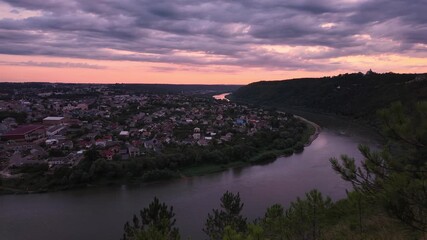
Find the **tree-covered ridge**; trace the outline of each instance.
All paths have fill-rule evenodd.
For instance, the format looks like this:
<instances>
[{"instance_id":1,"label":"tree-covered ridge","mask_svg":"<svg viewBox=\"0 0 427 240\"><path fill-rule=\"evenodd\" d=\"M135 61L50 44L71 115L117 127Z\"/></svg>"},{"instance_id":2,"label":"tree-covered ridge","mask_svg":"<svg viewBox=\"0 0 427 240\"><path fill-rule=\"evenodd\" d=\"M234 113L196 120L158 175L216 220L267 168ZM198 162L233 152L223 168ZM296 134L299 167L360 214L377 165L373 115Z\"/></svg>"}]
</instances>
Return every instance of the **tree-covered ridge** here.
<instances>
[{"instance_id":1,"label":"tree-covered ridge","mask_svg":"<svg viewBox=\"0 0 427 240\"><path fill-rule=\"evenodd\" d=\"M216 240L253 240L257 239L272 240L292 240L296 239L311 240L352 239L389 240L414 239L426 239L427 229L427 190L426 186L427 174L427 102L421 102L406 108L400 103L392 104L390 108L382 110L379 113L387 143L381 151L373 151L366 146L358 147L365 159L358 165L354 159L343 154L340 159L330 158L333 169L345 180L353 184L353 191L347 193L347 198L334 202L317 190L310 191L302 198L298 198L286 208L279 204L275 204L267 209L265 215L252 222L248 221L241 213L244 206L239 194L226 192L220 200L222 209L215 209L208 216L203 230L209 239Z\"/></svg>"},{"instance_id":2,"label":"tree-covered ridge","mask_svg":"<svg viewBox=\"0 0 427 240\"><path fill-rule=\"evenodd\" d=\"M374 115L378 109L386 107L393 101L411 102L415 102L419 100L427 99L427 74L400 74L390 73L378 74L370 71L365 74L361 73L345 74L332 77L295 79L291 80L273 81L263 81L250 84L240 88L232 94L233 100L256 103L262 105L290 108L298 108L329 113L334 113L347 116L360 117L368 115Z\"/></svg>"}]
</instances>

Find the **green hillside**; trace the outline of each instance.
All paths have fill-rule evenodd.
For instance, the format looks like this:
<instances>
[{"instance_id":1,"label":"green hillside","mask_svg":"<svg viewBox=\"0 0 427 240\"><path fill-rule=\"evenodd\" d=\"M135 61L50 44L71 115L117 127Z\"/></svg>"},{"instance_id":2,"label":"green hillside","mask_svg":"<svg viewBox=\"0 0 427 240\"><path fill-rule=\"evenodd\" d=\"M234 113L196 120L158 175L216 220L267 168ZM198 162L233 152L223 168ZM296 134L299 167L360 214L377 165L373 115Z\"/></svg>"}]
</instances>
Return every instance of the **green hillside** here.
<instances>
[{"instance_id":1,"label":"green hillside","mask_svg":"<svg viewBox=\"0 0 427 240\"><path fill-rule=\"evenodd\" d=\"M238 101L242 101L277 107L303 109L317 112L328 113L333 113L345 116L349 116L358 118L373 114L379 109L387 106L393 101L412 102L419 100L427 99L427 74L400 74L390 73L378 74L370 71L365 74L361 73L345 74L332 77L295 79L278 81L263 81L250 84L240 88L232 94L232 99Z\"/></svg>"}]
</instances>

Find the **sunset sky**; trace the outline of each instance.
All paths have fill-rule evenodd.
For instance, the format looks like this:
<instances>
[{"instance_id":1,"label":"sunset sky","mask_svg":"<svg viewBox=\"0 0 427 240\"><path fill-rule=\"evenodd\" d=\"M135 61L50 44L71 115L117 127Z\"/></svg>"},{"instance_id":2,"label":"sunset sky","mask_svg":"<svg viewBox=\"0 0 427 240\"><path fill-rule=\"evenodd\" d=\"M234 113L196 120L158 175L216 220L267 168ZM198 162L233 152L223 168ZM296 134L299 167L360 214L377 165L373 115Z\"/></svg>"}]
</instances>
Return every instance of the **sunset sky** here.
<instances>
[{"instance_id":1,"label":"sunset sky","mask_svg":"<svg viewBox=\"0 0 427 240\"><path fill-rule=\"evenodd\" d=\"M324 76L348 72L365 72L371 68L377 72L427 72L427 0L220 0L215 1L195 0L0 0L0 81L28 81L106 83L159 83L244 84L260 80L266 80Z\"/></svg>"}]
</instances>

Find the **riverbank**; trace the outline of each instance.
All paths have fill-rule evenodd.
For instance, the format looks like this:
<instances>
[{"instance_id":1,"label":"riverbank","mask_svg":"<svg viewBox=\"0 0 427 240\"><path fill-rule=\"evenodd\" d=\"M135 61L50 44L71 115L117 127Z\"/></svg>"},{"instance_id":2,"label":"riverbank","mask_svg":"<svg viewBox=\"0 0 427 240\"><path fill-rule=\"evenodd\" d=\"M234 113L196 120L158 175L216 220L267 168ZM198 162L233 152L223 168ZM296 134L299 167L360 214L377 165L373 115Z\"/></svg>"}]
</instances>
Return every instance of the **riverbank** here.
<instances>
[{"instance_id":1,"label":"riverbank","mask_svg":"<svg viewBox=\"0 0 427 240\"><path fill-rule=\"evenodd\" d=\"M240 162L233 162L231 163L218 165L214 164L206 164L204 165L194 166L182 169L180 172L183 178L185 178L197 176L202 176L215 173L221 172L230 169L247 167L252 165L242 161L238 161Z\"/></svg>"},{"instance_id":2,"label":"riverbank","mask_svg":"<svg viewBox=\"0 0 427 240\"><path fill-rule=\"evenodd\" d=\"M305 142L304 147L310 146L313 141L317 138L321 131L321 127L317 124L301 116L296 115L292 115L296 118L304 122L309 126L313 127L314 131L314 132L310 134L310 135L307 139L306 144ZM277 112L284 113L286 112L280 111Z\"/></svg>"},{"instance_id":3,"label":"riverbank","mask_svg":"<svg viewBox=\"0 0 427 240\"><path fill-rule=\"evenodd\" d=\"M188 167L184 168L180 170L180 174L185 178L197 176L202 176L206 175L220 172L231 169L248 167L250 166L267 164L272 162L279 158L288 157L294 154L300 152L294 152L290 154L279 151L271 151L269 152L265 152L262 154L266 155L269 153L274 155L274 159L268 158L264 161L258 161L260 162L252 161L241 161L218 165L219 164L207 164ZM321 132L321 127L317 124L302 117L294 115L294 117L306 123L308 127L305 134L308 137L304 137L304 148L310 146L313 142L319 135Z\"/></svg>"},{"instance_id":4,"label":"riverbank","mask_svg":"<svg viewBox=\"0 0 427 240\"><path fill-rule=\"evenodd\" d=\"M286 107L275 105L268 105L268 106L257 103L251 101L240 99L233 97L233 94L228 94L227 98L234 102L242 104L246 104L254 106L263 107L269 107L277 109L282 112L287 112L304 119L313 126L317 125L319 130L324 128L329 129L333 129L338 133L342 135L348 135L349 133L348 129L352 129L351 134L355 134L359 135L368 136L376 142L384 144L384 139L380 132L381 130L379 129L377 120L371 118L367 119L363 118L356 118L349 116L345 116L329 112L321 111L317 109L313 109L297 107Z\"/></svg>"},{"instance_id":5,"label":"riverbank","mask_svg":"<svg viewBox=\"0 0 427 240\"><path fill-rule=\"evenodd\" d=\"M156 182L169 181L173 179L186 178L211 174L237 168L243 168L255 165L261 165L270 163L281 157L288 157L296 153L300 153L316 139L320 132L320 126L308 120L298 116L295 116L298 120L306 123L307 127L298 140L300 147L295 145L289 148L280 149L262 148L258 153L250 155L248 158L242 158L237 161L234 161L222 163L202 163L195 165L180 168L169 172L173 173L159 179L155 178L146 179L144 175L139 178L135 179L120 178L116 179L99 179L89 183L72 185L68 185L43 188L35 188L31 189L17 188L12 182L8 184L9 179L3 179L3 183L0 186L0 194L27 194L53 192L64 191L73 189L92 188L107 186L128 185L136 185L151 182Z\"/></svg>"},{"instance_id":6,"label":"riverbank","mask_svg":"<svg viewBox=\"0 0 427 240\"><path fill-rule=\"evenodd\" d=\"M307 141L304 146L306 147L311 145L311 144L319 135L321 131L321 127L319 125L300 116L294 115L294 117L303 121L314 128L314 133L310 135Z\"/></svg>"}]
</instances>

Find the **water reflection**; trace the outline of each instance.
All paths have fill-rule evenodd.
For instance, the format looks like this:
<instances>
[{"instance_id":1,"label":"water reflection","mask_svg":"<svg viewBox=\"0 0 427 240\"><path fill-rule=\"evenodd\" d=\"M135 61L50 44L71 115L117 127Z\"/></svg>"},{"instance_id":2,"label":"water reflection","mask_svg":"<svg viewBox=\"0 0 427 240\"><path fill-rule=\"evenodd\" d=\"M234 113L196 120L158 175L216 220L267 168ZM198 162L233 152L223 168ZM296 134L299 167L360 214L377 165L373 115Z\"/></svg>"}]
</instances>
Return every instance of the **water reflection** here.
<instances>
[{"instance_id":1,"label":"water reflection","mask_svg":"<svg viewBox=\"0 0 427 240\"><path fill-rule=\"evenodd\" d=\"M315 141L311 144L312 146L310 147L316 150L322 149L323 148L327 146L328 144L328 139L322 134L321 134L317 137L316 141Z\"/></svg>"},{"instance_id":2,"label":"water reflection","mask_svg":"<svg viewBox=\"0 0 427 240\"><path fill-rule=\"evenodd\" d=\"M115 240L120 238L123 230L123 224L131 219L133 215L148 204L155 195L162 201L174 206L177 223L185 240L188 235L195 239L203 239L204 235L201 229L208 213L214 208L219 207L219 199L226 190L240 193L245 206L243 212L250 220L264 215L266 208L276 203L286 206L298 196L302 196L308 191L315 188L336 200L345 197L345 189L351 188L330 168L329 157L339 157L343 152L360 160L361 156L356 148L359 143L369 143L371 139L351 133L351 137L337 134L329 129L324 129L316 140L300 154L278 159L274 162L266 165L233 169L218 173L199 177L181 179L174 181L162 182L132 186L120 186L42 194L0 196L0 235L2 239L13 240L36 239L88 240L93 239ZM21 230L25 225L25 231Z\"/></svg>"},{"instance_id":3,"label":"water reflection","mask_svg":"<svg viewBox=\"0 0 427 240\"><path fill-rule=\"evenodd\" d=\"M234 168L233 170L232 168L233 177L239 177L241 176L243 172L243 168Z\"/></svg>"},{"instance_id":4,"label":"water reflection","mask_svg":"<svg viewBox=\"0 0 427 240\"><path fill-rule=\"evenodd\" d=\"M232 93L225 93L221 94L213 96L214 99L220 100L224 100L228 101L230 100L226 98L227 96L231 94Z\"/></svg>"}]
</instances>

